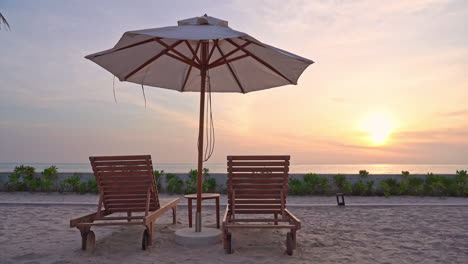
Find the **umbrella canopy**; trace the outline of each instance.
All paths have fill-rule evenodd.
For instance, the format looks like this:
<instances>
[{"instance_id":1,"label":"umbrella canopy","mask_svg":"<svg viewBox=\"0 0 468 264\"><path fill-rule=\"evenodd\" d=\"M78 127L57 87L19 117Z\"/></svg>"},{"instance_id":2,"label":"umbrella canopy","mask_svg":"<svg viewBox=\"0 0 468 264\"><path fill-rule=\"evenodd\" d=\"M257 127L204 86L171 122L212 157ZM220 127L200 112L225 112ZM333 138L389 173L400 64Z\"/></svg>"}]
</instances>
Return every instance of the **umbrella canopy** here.
<instances>
[{"instance_id":1,"label":"umbrella canopy","mask_svg":"<svg viewBox=\"0 0 468 264\"><path fill-rule=\"evenodd\" d=\"M313 61L304 58L263 43L244 33L229 28L227 21L205 15L179 21L177 26L148 29L125 32L117 44L111 49L85 56L104 68L123 81L184 92L200 92L200 110L198 148L197 203L197 209L195 230L201 232L201 197L202 187L204 115L205 96L207 79L210 83L209 92L234 92L245 93L290 84L296 84L299 77L302 73Z\"/></svg>"},{"instance_id":2,"label":"umbrella canopy","mask_svg":"<svg viewBox=\"0 0 468 264\"><path fill-rule=\"evenodd\" d=\"M212 92L234 92L245 93L290 84L296 84L300 75L312 61L266 44L262 43L245 33L234 30L228 27L228 22L208 16L202 16L179 21L177 26L148 29L125 32L117 44L111 49L85 56L104 68L123 81L186 92L200 92L201 42L208 41L209 48L208 71Z\"/></svg>"}]
</instances>

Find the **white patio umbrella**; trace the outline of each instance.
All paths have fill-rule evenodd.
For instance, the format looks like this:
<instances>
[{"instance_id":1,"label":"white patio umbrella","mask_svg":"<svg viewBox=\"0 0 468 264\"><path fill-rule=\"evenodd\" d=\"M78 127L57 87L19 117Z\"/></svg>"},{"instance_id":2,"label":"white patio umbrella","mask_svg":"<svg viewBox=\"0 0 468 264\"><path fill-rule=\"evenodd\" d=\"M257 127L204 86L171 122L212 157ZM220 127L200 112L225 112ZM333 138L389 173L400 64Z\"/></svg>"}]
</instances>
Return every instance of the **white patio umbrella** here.
<instances>
[{"instance_id":1,"label":"white patio umbrella","mask_svg":"<svg viewBox=\"0 0 468 264\"><path fill-rule=\"evenodd\" d=\"M201 205L203 157L205 95L208 80L210 92L231 92L246 93L289 84L296 84L299 77L302 73L313 61L263 43L245 33L234 30L228 27L227 21L205 15L178 21L178 26L147 29L125 32L114 48L86 56L86 58L91 60L110 72L120 80L150 86L174 90L181 92L200 92L200 112L198 146L197 206L195 231L201 232Z\"/></svg>"}]
</instances>

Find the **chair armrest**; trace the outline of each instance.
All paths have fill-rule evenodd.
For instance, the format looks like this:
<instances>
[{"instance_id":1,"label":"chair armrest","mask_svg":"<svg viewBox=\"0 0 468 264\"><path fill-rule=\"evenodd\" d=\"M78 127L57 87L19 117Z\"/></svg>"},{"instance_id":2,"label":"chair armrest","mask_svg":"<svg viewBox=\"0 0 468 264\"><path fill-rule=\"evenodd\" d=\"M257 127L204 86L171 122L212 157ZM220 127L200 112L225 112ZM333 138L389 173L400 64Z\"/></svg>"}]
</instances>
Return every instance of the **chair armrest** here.
<instances>
[{"instance_id":1,"label":"chair armrest","mask_svg":"<svg viewBox=\"0 0 468 264\"><path fill-rule=\"evenodd\" d=\"M154 222L156 219L157 218L172 208L177 206L180 201L180 199L178 198L176 199L175 199L166 204L155 211L150 213L146 216L145 215L143 222L146 224L144 225L148 225Z\"/></svg>"}]
</instances>

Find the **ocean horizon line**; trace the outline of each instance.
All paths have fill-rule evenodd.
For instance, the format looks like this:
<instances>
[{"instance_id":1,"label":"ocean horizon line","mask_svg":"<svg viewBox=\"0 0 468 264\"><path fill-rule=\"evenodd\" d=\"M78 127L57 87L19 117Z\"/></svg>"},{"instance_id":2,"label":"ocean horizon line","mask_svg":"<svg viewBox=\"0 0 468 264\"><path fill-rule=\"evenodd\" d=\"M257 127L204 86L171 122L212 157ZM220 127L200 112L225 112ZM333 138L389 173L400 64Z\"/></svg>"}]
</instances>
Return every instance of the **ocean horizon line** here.
<instances>
[{"instance_id":1,"label":"ocean horizon line","mask_svg":"<svg viewBox=\"0 0 468 264\"><path fill-rule=\"evenodd\" d=\"M468 170L468 164L380 164L298 164L292 163L290 166L290 173L306 173L329 174L358 174L360 170L365 170L372 174L401 174L402 171L408 171L412 174L424 174L428 173L451 174L455 174L457 170ZM35 168L37 173L51 166L56 166L59 172L74 173L74 172L91 173L92 169L89 163L73 163L31 162L0 162L0 172L6 173L13 172L15 167L20 165L31 166ZM163 170L167 173L188 173L190 170L198 168L195 163L153 163L154 170ZM210 164L205 164L204 167L209 169L210 173L226 173L227 168L225 163L214 163Z\"/></svg>"}]
</instances>

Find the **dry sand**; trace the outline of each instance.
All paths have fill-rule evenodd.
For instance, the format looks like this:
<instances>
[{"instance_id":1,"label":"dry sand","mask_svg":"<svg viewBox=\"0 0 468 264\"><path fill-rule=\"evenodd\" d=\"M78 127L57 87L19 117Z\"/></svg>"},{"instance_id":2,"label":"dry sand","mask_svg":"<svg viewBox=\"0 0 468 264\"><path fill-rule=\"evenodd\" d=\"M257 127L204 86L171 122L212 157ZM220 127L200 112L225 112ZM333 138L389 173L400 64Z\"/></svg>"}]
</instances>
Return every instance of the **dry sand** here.
<instances>
[{"instance_id":1,"label":"dry sand","mask_svg":"<svg viewBox=\"0 0 468 264\"><path fill-rule=\"evenodd\" d=\"M122 227L101 227L94 228L97 240L95 249L86 251L80 249L81 238L77 229L69 228L69 219L95 211L95 206L75 205L4 205L0 206L0 263L248 263L468 263L468 206L400 206L354 207L340 208L332 206L318 207L291 207L290 210L303 221L303 229L298 232L298 247L291 258L285 254L285 235L284 231L261 230L233 231L234 254L230 255L225 254L221 244L199 248L189 248L176 245L174 241L174 229L187 227L187 211L185 206L178 208L178 225L171 225L171 213L167 214L156 222L154 245L147 251L141 251L141 237L143 230L142 226ZM214 207L206 207L204 213L204 221L206 226L215 227Z\"/></svg>"}]
</instances>

